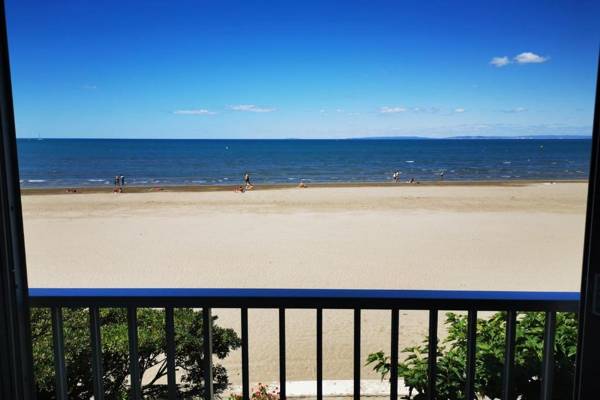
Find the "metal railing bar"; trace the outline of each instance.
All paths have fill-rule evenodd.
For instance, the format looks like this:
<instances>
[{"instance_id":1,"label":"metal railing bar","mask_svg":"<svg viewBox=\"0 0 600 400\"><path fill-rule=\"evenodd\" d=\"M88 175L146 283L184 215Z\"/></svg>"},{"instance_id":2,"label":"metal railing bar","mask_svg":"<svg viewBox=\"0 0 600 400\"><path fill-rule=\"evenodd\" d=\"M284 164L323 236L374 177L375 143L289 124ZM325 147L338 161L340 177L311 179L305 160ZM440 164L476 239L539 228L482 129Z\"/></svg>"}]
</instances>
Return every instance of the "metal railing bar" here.
<instances>
[{"instance_id":1,"label":"metal railing bar","mask_svg":"<svg viewBox=\"0 0 600 400\"><path fill-rule=\"evenodd\" d=\"M177 390L176 377L175 352L176 352L175 343L174 311L173 307L165 307L165 324L166 344L167 374L168 392L169 400L176 400L178 396Z\"/></svg>"},{"instance_id":2,"label":"metal railing bar","mask_svg":"<svg viewBox=\"0 0 600 400\"><path fill-rule=\"evenodd\" d=\"M467 351L466 382L465 397L467 400L471 400L475 399L475 391L474 387L475 381L476 359L476 342L477 320L477 310L469 310L468 313Z\"/></svg>"},{"instance_id":3,"label":"metal railing bar","mask_svg":"<svg viewBox=\"0 0 600 400\"><path fill-rule=\"evenodd\" d=\"M429 310L429 325L428 348L428 375L427 396L428 400L433 400L436 398L437 384L437 352L438 330L438 310Z\"/></svg>"},{"instance_id":4,"label":"metal railing bar","mask_svg":"<svg viewBox=\"0 0 600 400\"><path fill-rule=\"evenodd\" d=\"M92 372L93 386L94 400L104 400L103 369L100 323L100 313L98 307L92 307L89 309L90 321L90 335L92 355L91 364L92 362Z\"/></svg>"},{"instance_id":5,"label":"metal railing bar","mask_svg":"<svg viewBox=\"0 0 600 400\"><path fill-rule=\"evenodd\" d=\"M212 400L214 395L213 390L213 375L212 352L212 312L210 307L204 307L202 311L203 323L203 362L205 390L205 400Z\"/></svg>"},{"instance_id":6,"label":"metal railing bar","mask_svg":"<svg viewBox=\"0 0 600 400\"><path fill-rule=\"evenodd\" d=\"M137 312L137 308L131 306L127 308L127 311L129 346L130 381L130 397L135 400L141 399L141 378L139 362L138 347L138 331Z\"/></svg>"},{"instance_id":7,"label":"metal railing bar","mask_svg":"<svg viewBox=\"0 0 600 400\"><path fill-rule=\"evenodd\" d=\"M67 379L67 374L65 360L64 335L62 307L52 307L51 309L52 329L54 354L55 374L55 391L57 400L67 400L68 396Z\"/></svg>"},{"instance_id":8,"label":"metal railing bar","mask_svg":"<svg viewBox=\"0 0 600 400\"><path fill-rule=\"evenodd\" d=\"M323 311L320 307L316 311L316 362L317 396L317 400L323 400Z\"/></svg>"},{"instance_id":9,"label":"metal railing bar","mask_svg":"<svg viewBox=\"0 0 600 400\"><path fill-rule=\"evenodd\" d=\"M514 399L513 382L513 375L515 359L516 320L517 313L513 311L508 311L506 316L505 351L505 355L503 377L502 400L510 400Z\"/></svg>"},{"instance_id":10,"label":"metal railing bar","mask_svg":"<svg viewBox=\"0 0 600 400\"><path fill-rule=\"evenodd\" d=\"M361 359L361 310L357 308L358 309L354 309L354 353L353 368L354 372L353 383L354 388L353 393L354 400L360 400Z\"/></svg>"},{"instance_id":11,"label":"metal railing bar","mask_svg":"<svg viewBox=\"0 0 600 400\"><path fill-rule=\"evenodd\" d=\"M280 386L280 399L285 400L286 398L286 350L285 317L285 308L279 308L279 364Z\"/></svg>"},{"instance_id":12,"label":"metal railing bar","mask_svg":"<svg viewBox=\"0 0 600 400\"><path fill-rule=\"evenodd\" d=\"M545 316L544 343L543 358L542 381L542 387L541 400L551 400L552 398L554 367L554 346L555 338L556 316L556 312L547 312Z\"/></svg>"},{"instance_id":13,"label":"metal railing bar","mask_svg":"<svg viewBox=\"0 0 600 400\"><path fill-rule=\"evenodd\" d=\"M217 308L278 308L285 304L285 308L378 309L387 309L396 308L410 310L425 310L436 309L459 310L476 309L480 311L547 311L578 312L579 293L573 292L512 292L385 290L304 289L116 289L64 289L38 288L29 290L32 306L44 307L57 306L82 307L98 306L107 307L121 307L128 306L161 308L166 306L199 308L206 306Z\"/></svg>"},{"instance_id":14,"label":"metal railing bar","mask_svg":"<svg viewBox=\"0 0 600 400\"><path fill-rule=\"evenodd\" d=\"M248 343L248 308L244 307L241 310L241 330L242 352L242 380L243 400L250 400L249 371Z\"/></svg>"},{"instance_id":15,"label":"metal railing bar","mask_svg":"<svg viewBox=\"0 0 600 400\"><path fill-rule=\"evenodd\" d=\"M398 351L399 329L399 310L394 308L391 312L391 340L390 363L390 400L397 400L398 396Z\"/></svg>"}]
</instances>

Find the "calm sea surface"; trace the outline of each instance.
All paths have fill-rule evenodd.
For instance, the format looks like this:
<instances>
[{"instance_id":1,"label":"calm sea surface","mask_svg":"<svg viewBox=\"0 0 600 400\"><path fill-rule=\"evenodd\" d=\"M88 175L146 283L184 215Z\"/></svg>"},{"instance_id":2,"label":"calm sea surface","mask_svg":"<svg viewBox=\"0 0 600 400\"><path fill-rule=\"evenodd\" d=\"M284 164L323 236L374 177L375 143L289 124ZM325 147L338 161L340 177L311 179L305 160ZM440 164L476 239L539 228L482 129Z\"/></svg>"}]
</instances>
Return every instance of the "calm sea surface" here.
<instances>
[{"instance_id":1,"label":"calm sea surface","mask_svg":"<svg viewBox=\"0 0 600 400\"><path fill-rule=\"evenodd\" d=\"M440 172L444 171L444 180L583 179L588 173L591 141L586 139L560 140L480 140L474 139L456 140L257 140L194 140L18 139L21 183L23 187L111 186L115 175L124 175L129 185L224 185L241 183L244 172L248 171L255 183L297 183L302 179L307 182L380 182L391 181L394 170L402 171L401 179L438 180Z\"/></svg>"}]
</instances>

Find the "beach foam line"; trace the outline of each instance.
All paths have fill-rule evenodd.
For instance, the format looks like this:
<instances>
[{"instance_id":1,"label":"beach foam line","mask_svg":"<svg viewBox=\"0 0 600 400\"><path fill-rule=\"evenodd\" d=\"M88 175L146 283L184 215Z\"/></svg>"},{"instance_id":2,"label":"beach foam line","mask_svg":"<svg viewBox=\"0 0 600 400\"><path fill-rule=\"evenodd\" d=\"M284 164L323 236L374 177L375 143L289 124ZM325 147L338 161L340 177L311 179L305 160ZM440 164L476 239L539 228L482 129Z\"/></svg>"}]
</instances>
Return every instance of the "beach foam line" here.
<instances>
[{"instance_id":1,"label":"beach foam line","mask_svg":"<svg viewBox=\"0 0 600 400\"><path fill-rule=\"evenodd\" d=\"M353 380L323 380L323 397L349 397L353 396L354 385ZM286 393L287 397L316 397L316 380L307 380L305 381L287 381L286 386ZM386 380L382 381L378 380L361 380L361 396L389 396L390 390L390 383ZM403 378L398 378L398 392L399 396L408 396L409 392L408 388L404 384ZM279 386L279 382L264 383L268 386L269 391L278 390ZM241 385L233 385L228 393L242 393L242 389ZM254 383L250 385L252 390L257 387L259 383Z\"/></svg>"}]
</instances>

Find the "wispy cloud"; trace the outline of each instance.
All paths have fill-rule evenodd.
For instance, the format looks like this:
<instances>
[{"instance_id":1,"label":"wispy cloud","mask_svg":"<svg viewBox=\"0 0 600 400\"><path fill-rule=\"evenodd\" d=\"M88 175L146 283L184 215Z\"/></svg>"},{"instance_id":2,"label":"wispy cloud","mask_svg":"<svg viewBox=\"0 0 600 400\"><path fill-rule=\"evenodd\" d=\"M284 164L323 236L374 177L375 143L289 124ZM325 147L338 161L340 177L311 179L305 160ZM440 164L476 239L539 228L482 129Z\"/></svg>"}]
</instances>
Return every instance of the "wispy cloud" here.
<instances>
[{"instance_id":1,"label":"wispy cloud","mask_svg":"<svg viewBox=\"0 0 600 400\"><path fill-rule=\"evenodd\" d=\"M536 64L543 63L549 60L549 57L539 55L532 52L522 52L511 59L507 56L492 57L490 64L498 68L504 67L510 64L516 63L517 64Z\"/></svg>"},{"instance_id":2,"label":"wispy cloud","mask_svg":"<svg viewBox=\"0 0 600 400\"><path fill-rule=\"evenodd\" d=\"M407 111L408 110L404 107L399 107L397 106L395 107L384 106L380 108L379 112L383 114L387 114L402 113Z\"/></svg>"},{"instance_id":3,"label":"wispy cloud","mask_svg":"<svg viewBox=\"0 0 600 400\"><path fill-rule=\"evenodd\" d=\"M491 64L499 68L508 65L510 62L509 58L507 56L503 56L501 57L493 57L489 64Z\"/></svg>"},{"instance_id":4,"label":"wispy cloud","mask_svg":"<svg viewBox=\"0 0 600 400\"><path fill-rule=\"evenodd\" d=\"M261 107L251 104L243 104L239 105L232 105L228 107L230 109L236 111L252 112L259 113L264 113L271 112L275 111L275 108L267 108Z\"/></svg>"},{"instance_id":5,"label":"wispy cloud","mask_svg":"<svg viewBox=\"0 0 600 400\"><path fill-rule=\"evenodd\" d=\"M515 107L517 108L507 109L502 110L502 112L507 113L519 113L528 111L526 108L522 107Z\"/></svg>"},{"instance_id":6,"label":"wispy cloud","mask_svg":"<svg viewBox=\"0 0 600 400\"><path fill-rule=\"evenodd\" d=\"M466 110L463 108L457 108L453 111L456 113L464 113Z\"/></svg>"},{"instance_id":7,"label":"wispy cloud","mask_svg":"<svg viewBox=\"0 0 600 400\"><path fill-rule=\"evenodd\" d=\"M173 112L174 114L181 115L213 115L217 113L206 109L188 109L186 110L177 110Z\"/></svg>"},{"instance_id":8,"label":"wispy cloud","mask_svg":"<svg viewBox=\"0 0 600 400\"><path fill-rule=\"evenodd\" d=\"M544 57L531 52L524 52L514 57L514 61L517 63L522 64L537 63L541 63L545 62L549 59L548 57Z\"/></svg>"},{"instance_id":9,"label":"wispy cloud","mask_svg":"<svg viewBox=\"0 0 600 400\"><path fill-rule=\"evenodd\" d=\"M97 86L96 85L86 84L81 87L84 90L96 90L97 88Z\"/></svg>"}]
</instances>

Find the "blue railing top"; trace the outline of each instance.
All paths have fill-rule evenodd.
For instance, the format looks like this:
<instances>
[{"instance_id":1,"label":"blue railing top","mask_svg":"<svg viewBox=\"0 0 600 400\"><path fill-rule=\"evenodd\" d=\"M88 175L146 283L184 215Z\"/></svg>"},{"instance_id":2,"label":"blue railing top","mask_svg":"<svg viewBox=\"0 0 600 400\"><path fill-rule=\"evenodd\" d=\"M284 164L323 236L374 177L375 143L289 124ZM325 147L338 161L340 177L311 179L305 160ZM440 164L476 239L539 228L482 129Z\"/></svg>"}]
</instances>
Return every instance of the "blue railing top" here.
<instances>
[{"instance_id":1,"label":"blue railing top","mask_svg":"<svg viewBox=\"0 0 600 400\"><path fill-rule=\"evenodd\" d=\"M504 310L537 310L576 311L579 300L579 292L484 291L356 289L304 289L232 288L33 288L29 290L32 306L86 306L90 305L121 306L129 305L162 307L171 306L192 306L268 308L355 308L454 309Z\"/></svg>"},{"instance_id":2,"label":"blue railing top","mask_svg":"<svg viewBox=\"0 0 600 400\"><path fill-rule=\"evenodd\" d=\"M268 288L30 288L29 295L33 298L112 298L116 297L125 298L146 298L150 297L163 298L265 298L273 299L286 298L361 299L460 300L530 301L579 301L579 292L501 291L432 290L401 290L379 289L290 289Z\"/></svg>"}]
</instances>

